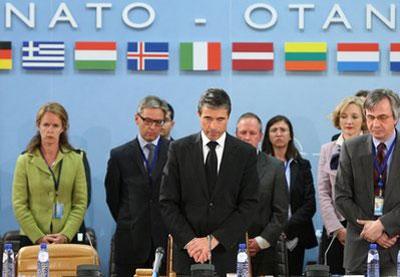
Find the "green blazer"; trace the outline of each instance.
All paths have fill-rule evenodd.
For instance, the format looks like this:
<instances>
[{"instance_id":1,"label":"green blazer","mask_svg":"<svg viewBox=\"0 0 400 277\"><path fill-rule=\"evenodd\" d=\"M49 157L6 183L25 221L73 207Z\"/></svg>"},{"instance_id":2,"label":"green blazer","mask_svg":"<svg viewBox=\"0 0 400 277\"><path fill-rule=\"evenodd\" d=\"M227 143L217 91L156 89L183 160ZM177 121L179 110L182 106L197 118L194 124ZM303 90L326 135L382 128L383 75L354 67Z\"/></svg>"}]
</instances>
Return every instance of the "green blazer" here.
<instances>
[{"instance_id":1,"label":"green blazer","mask_svg":"<svg viewBox=\"0 0 400 277\"><path fill-rule=\"evenodd\" d=\"M34 243L42 237L48 234L62 233L70 240L75 236L83 220L86 211L87 203L87 187L83 164L81 156L73 151L64 149L59 152L52 168L57 179L59 173L61 160L63 161L59 183L58 194L56 192L54 181L47 164L38 149L31 153L27 152L19 156L16 165L13 182L12 200L14 212L20 226L22 235L26 235ZM57 219L53 218L53 205L57 202L64 204L64 211L61 219Z\"/></svg>"}]
</instances>

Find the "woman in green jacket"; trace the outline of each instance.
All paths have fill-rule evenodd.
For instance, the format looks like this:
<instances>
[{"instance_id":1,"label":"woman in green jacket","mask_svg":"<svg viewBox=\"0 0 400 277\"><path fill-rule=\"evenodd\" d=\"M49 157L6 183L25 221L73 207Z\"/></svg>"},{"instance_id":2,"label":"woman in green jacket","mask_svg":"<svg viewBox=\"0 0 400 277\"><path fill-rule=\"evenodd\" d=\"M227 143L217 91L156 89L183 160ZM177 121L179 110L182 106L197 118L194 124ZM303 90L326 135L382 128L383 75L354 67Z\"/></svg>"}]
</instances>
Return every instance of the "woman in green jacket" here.
<instances>
[{"instance_id":1,"label":"woman in green jacket","mask_svg":"<svg viewBox=\"0 0 400 277\"><path fill-rule=\"evenodd\" d=\"M83 220L87 205L87 188L83 162L81 156L76 153L68 141L67 132L69 126L67 113L63 106L57 103L48 103L41 107L38 112L36 118L37 133L31 140L25 152L18 157L14 174L12 198L15 216L20 225L21 239L21 246L43 243L68 243L74 238Z\"/></svg>"}]
</instances>

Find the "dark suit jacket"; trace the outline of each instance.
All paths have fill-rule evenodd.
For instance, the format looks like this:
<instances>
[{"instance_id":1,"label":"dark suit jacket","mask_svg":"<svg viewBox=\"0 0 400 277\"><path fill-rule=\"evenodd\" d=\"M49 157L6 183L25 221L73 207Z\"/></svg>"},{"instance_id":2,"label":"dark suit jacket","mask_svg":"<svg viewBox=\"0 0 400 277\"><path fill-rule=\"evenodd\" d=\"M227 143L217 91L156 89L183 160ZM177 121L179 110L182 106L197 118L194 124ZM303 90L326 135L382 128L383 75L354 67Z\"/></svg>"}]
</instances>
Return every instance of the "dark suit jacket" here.
<instances>
[{"instance_id":1,"label":"dark suit jacket","mask_svg":"<svg viewBox=\"0 0 400 277\"><path fill-rule=\"evenodd\" d=\"M174 270L179 274L190 274L190 265L196 263L188 255L184 247L191 240L196 237L204 237L211 234L221 243L212 252L214 264L219 275L223 276L228 272L236 272L236 263L237 243L241 240L250 224L257 207L257 198L258 180L256 164L257 160L255 148L227 134L224 150L216 186L213 191L209 193L206 179L201 137L200 133L172 142L169 151L167 164L164 171L164 175L160 195L161 211L169 231L173 236L175 245L174 254Z\"/></svg>"},{"instance_id":2,"label":"dark suit jacket","mask_svg":"<svg viewBox=\"0 0 400 277\"><path fill-rule=\"evenodd\" d=\"M374 220L374 200L372 138L370 133L350 140L346 140L341 149L340 160L335 186L336 195L335 200L336 206L339 211L348 221L346 243L344 253L344 267L353 272L365 272L365 266L369 243L358 236L362 230L362 226L357 224L356 220L361 219ZM380 218L386 233L391 237L400 233L400 138L397 134L395 149L392 154L389 172L385 186L384 197L384 205L383 214ZM393 246L386 250L380 250L380 254L385 253L391 261L392 265L396 263L399 246L399 241Z\"/></svg>"},{"instance_id":3,"label":"dark suit jacket","mask_svg":"<svg viewBox=\"0 0 400 277\"><path fill-rule=\"evenodd\" d=\"M252 225L249 229L249 238L260 236L269 242L272 247L258 252L256 256L252 258L253 266L253 276L266 275L270 275L274 274L275 255L275 251L274 247L287 221L288 215L288 192L283 163L273 157L262 152L258 154L257 168L259 179L259 204L258 210L255 214Z\"/></svg>"},{"instance_id":4,"label":"dark suit jacket","mask_svg":"<svg viewBox=\"0 0 400 277\"><path fill-rule=\"evenodd\" d=\"M160 146L156 165L152 172L151 177L149 176L143 160L138 139L132 141L111 150L105 181L107 203L113 217L117 224L115 236L115 259L120 263L127 264L142 263L146 262L154 248L161 246L165 248L167 244L167 231L161 217L158 199L159 193L159 189L162 175L162 171L167 159L169 141L164 139L160 138Z\"/></svg>"},{"instance_id":5,"label":"dark suit jacket","mask_svg":"<svg viewBox=\"0 0 400 277\"><path fill-rule=\"evenodd\" d=\"M318 243L315 235L315 231L312 219L316 211L316 207L315 192L311 170L311 166L309 161L298 156L290 165L291 174L290 185L290 202L292 215L285 228L285 233L289 240L298 237L299 239L298 245L307 249L312 248L318 245Z\"/></svg>"}]
</instances>

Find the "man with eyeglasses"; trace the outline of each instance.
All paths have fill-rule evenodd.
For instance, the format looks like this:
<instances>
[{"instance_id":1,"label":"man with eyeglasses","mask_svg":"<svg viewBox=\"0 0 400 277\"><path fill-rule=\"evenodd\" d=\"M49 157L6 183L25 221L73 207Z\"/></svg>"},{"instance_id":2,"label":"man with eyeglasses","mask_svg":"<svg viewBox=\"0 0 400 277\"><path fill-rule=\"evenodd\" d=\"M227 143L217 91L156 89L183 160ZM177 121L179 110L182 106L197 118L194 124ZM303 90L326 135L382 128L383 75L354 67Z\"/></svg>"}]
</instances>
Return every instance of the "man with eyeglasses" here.
<instances>
[{"instance_id":1,"label":"man with eyeglasses","mask_svg":"<svg viewBox=\"0 0 400 277\"><path fill-rule=\"evenodd\" d=\"M162 246L165 250L167 243L167 232L161 217L158 199L163 166L166 164L169 141L160 136L161 128L165 121L165 117L168 110L165 102L156 96L148 96L139 102L135 120L139 132L135 139L111 150L105 181L107 203L111 213L117 225L114 237L114 252L115 272L117 276L133 276L137 268L151 268L153 263L155 248ZM163 272L165 265L165 261L161 270Z\"/></svg>"},{"instance_id":2,"label":"man with eyeglasses","mask_svg":"<svg viewBox=\"0 0 400 277\"><path fill-rule=\"evenodd\" d=\"M385 89L377 89L368 94L364 106L369 134L345 141L342 147L335 189L336 195L335 200L338 210L348 221L346 242L344 250L344 266L347 274L366 274L367 252L371 243L378 244L381 276L396 276L397 256L400 246L398 241L400 232L400 139L395 128L399 118L400 98L393 91Z\"/></svg>"},{"instance_id":3,"label":"man with eyeglasses","mask_svg":"<svg viewBox=\"0 0 400 277\"><path fill-rule=\"evenodd\" d=\"M244 235L250 224L257 208L258 198L258 178L256 165L257 161L256 149L244 142L228 134L226 130L231 109L231 103L228 95L223 89L208 89L201 97L198 106L198 115L201 127L200 132L175 141L171 145L168 156L168 162L164 170L164 176L160 191L160 197L161 211L165 222L174 239L174 269L177 275L190 275L190 265L197 263L204 263L210 260L212 253L212 262L218 275L222 276L236 271L236 258L238 243L244 240Z\"/></svg>"}]
</instances>

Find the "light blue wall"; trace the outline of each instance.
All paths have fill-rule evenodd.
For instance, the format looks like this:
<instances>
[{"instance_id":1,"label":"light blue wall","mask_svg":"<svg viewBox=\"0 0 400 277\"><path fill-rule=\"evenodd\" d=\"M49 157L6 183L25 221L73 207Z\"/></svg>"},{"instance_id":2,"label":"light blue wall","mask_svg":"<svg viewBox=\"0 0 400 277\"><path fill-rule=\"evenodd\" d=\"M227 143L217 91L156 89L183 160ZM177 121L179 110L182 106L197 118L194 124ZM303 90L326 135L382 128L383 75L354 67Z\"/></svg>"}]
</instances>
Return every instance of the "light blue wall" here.
<instances>
[{"instance_id":1,"label":"light blue wall","mask_svg":"<svg viewBox=\"0 0 400 277\"><path fill-rule=\"evenodd\" d=\"M49 101L58 101L67 108L71 121L70 137L73 145L86 150L92 167L93 199L86 217L87 224L94 227L97 234L103 271L107 273L110 237L115 227L105 203L104 179L109 150L133 138L136 133L133 117L138 101L150 92L168 100L176 110L176 127L172 135L177 138L199 130L195 112L198 99L201 93L209 87L222 87L230 93L234 105L229 130L233 132L236 118L244 112L251 111L256 113L266 122L270 117L279 113L287 115L294 124L296 137L302 146L305 157L311 161L315 173L321 144L327 142L335 131L327 117L340 99L358 90L385 87L397 90L399 75L391 73L388 68L389 43L398 41L398 26L393 32L375 19L372 32L365 29L365 1L292 1L204 0L200 1L186 0L143 0L156 10L156 20L150 28L143 30L133 30L124 25L121 18L121 10L132 1L112 1L113 8L104 12L103 30L95 30L94 12L85 8L86 1L66 1L79 26L76 31L66 24L59 24L52 30L47 29L50 20L61 1L32 0L36 5L36 28L31 30L15 18L12 29L6 29L4 23L4 5L8 1L27 14L28 1L10 1L0 0L0 40L11 40L13 44L14 70L0 72L0 233L19 227L13 216L11 201L11 189L13 170L17 156L24 148L35 131L34 122L35 113L42 104ZM345 41L380 42L382 64L378 73L366 74L339 74L335 67L336 43ZM66 42L66 68L60 72L27 72L21 68L21 45L23 40L61 40ZM76 40L115 40L118 44L118 64L115 72L78 72L73 67L73 45ZM283 45L285 41L326 41L328 45L328 71L321 73L289 73L284 71L284 56ZM151 73L133 73L126 70L125 54L127 41L168 41L170 45L170 68L167 72ZM246 72L232 72L230 62L232 41L273 41L275 48L275 70L268 73ZM218 72L183 72L179 70L179 42L195 40L221 41L222 45L222 70ZM267 31L256 31L245 24L243 14L247 6L257 2L268 3L277 9L279 16L276 26ZM344 27L332 25L328 31L323 31L322 26L334 2L340 4L353 27L352 31L346 31ZM297 13L289 10L287 5L296 3L315 3L315 10L306 13L305 31L297 30ZM388 16L390 1L370 0L371 4ZM263 12L254 12L254 21L263 22L268 15ZM205 26L195 26L194 21L198 16L208 19ZM136 11L131 15L139 21L145 17L144 12ZM316 227L321 229L321 221L318 214L315 218ZM309 252L308 259L315 260L317 251Z\"/></svg>"}]
</instances>

